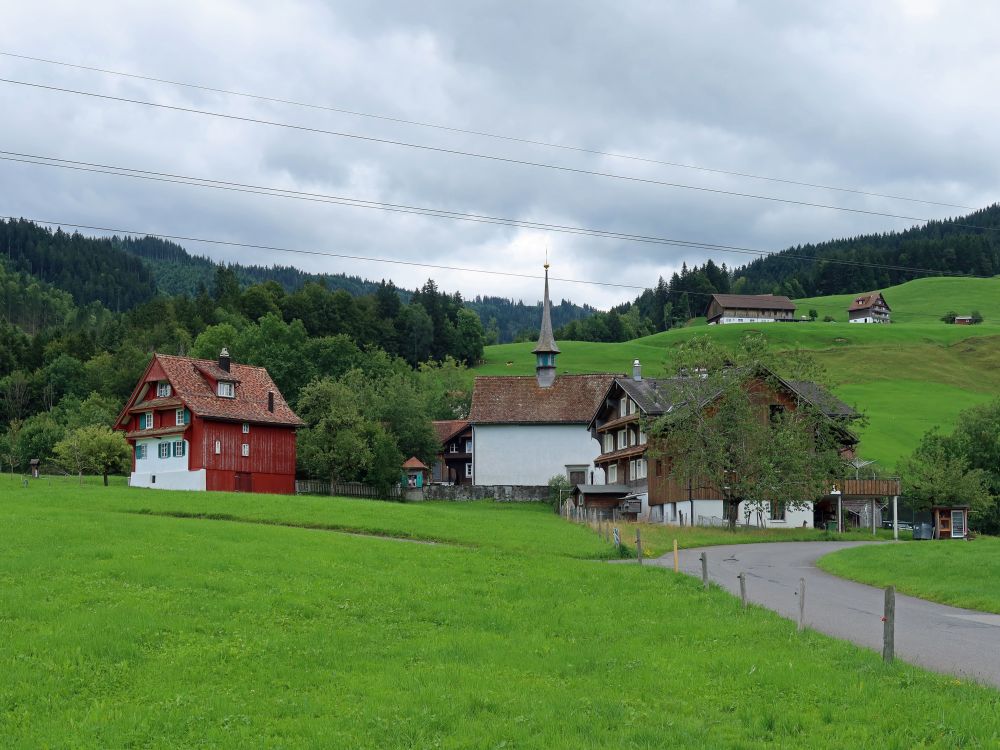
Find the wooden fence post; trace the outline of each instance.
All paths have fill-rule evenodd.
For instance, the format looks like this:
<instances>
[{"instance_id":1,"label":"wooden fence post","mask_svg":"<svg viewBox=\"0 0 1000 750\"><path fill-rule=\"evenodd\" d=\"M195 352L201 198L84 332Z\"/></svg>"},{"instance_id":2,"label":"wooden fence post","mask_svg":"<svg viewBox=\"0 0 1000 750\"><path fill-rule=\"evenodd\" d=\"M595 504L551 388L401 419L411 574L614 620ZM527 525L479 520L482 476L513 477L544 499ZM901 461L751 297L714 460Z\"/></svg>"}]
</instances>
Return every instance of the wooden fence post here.
<instances>
[{"instance_id":1,"label":"wooden fence post","mask_svg":"<svg viewBox=\"0 0 1000 750\"><path fill-rule=\"evenodd\" d=\"M738 576L740 584L740 595L743 609L746 609L748 605L747 597L746 582L746 577L745 572L741 572Z\"/></svg>"},{"instance_id":2,"label":"wooden fence post","mask_svg":"<svg viewBox=\"0 0 1000 750\"><path fill-rule=\"evenodd\" d=\"M707 553L702 552L700 556L702 570L703 586L705 590L709 590L708 562Z\"/></svg>"},{"instance_id":3,"label":"wooden fence post","mask_svg":"<svg viewBox=\"0 0 1000 750\"><path fill-rule=\"evenodd\" d=\"M800 578L799 595L799 607L798 632L804 630L805 626L804 616L805 610L805 582L804 578Z\"/></svg>"},{"instance_id":4,"label":"wooden fence post","mask_svg":"<svg viewBox=\"0 0 1000 750\"><path fill-rule=\"evenodd\" d=\"M674 573L679 572L679 564L678 543L675 538L673 541L673 553Z\"/></svg>"},{"instance_id":5,"label":"wooden fence post","mask_svg":"<svg viewBox=\"0 0 1000 750\"><path fill-rule=\"evenodd\" d=\"M883 622L884 626L883 635L883 661L890 664L894 659L894 630L895 608L895 590L893 586L888 586L885 590L884 611Z\"/></svg>"},{"instance_id":6,"label":"wooden fence post","mask_svg":"<svg viewBox=\"0 0 1000 750\"><path fill-rule=\"evenodd\" d=\"M620 533L618 528L614 526L613 533L613 537L614 543L620 554L621 544Z\"/></svg>"},{"instance_id":7,"label":"wooden fence post","mask_svg":"<svg viewBox=\"0 0 1000 750\"><path fill-rule=\"evenodd\" d=\"M643 560L642 551L642 545L641 541L640 530L638 526L636 529L636 542L637 560L639 565L642 565Z\"/></svg>"}]
</instances>

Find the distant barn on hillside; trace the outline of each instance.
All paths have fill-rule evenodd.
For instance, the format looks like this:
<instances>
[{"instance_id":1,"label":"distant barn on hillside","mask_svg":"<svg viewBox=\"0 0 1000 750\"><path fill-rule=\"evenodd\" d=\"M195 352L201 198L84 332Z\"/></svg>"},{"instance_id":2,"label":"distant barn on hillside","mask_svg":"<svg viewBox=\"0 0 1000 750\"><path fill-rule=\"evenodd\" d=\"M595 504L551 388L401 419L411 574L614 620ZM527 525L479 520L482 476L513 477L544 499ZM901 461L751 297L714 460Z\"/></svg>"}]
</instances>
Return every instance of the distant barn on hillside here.
<instances>
[{"instance_id":1,"label":"distant barn on hillside","mask_svg":"<svg viewBox=\"0 0 1000 750\"><path fill-rule=\"evenodd\" d=\"M713 294L706 315L709 324L758 323L767 323L779 321L793 321L796 306L787 296L775 295L759 295Z\"/></svg>"}]
</instances>

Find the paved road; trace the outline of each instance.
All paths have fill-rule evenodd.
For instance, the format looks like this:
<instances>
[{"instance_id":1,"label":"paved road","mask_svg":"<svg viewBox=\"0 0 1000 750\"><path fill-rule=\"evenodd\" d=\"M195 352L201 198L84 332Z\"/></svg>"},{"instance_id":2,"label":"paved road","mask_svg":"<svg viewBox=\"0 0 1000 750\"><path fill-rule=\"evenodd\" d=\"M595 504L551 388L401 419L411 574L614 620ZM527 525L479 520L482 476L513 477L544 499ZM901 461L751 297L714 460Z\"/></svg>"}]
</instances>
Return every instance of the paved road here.
<instances>
[{"instance_id":1,"label":"paved road","mask_svg":"<svg viewBox=\"0 0 1000 750\"><path fill-rule=\"evenodd\" d=\"M884 590L834 577L816 568L813 562L827 553L867 542L783 542L720 546L680 551L680 566L683 571L701 577L700 553L704 551L708 556L710 578L735 594L739 594L738 573L746 571L748 598L791 619L797 619L799 578L806 580L805 620L808 627L880 651L882 646ZM897 657L935 671L956 675L1000 687L1000 616L946 606L897 594L895 645ZM672 553L650 562L672 568Z\"/></svg>"}]
</instances>

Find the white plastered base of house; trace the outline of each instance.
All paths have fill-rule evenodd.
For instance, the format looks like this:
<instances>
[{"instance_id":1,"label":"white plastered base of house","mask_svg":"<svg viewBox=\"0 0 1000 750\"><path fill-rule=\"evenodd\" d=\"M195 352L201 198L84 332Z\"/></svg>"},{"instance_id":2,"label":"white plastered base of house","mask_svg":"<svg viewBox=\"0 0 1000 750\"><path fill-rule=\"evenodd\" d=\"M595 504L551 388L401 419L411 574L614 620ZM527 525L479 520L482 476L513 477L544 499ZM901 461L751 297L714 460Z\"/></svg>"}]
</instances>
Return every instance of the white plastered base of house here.
<instances>
[{"instance_id":1,"label":"white plastered base of house","mask_svg":"<svg viewBox=\"0 0 1000 750\"><path fill-rule=\"evenodd\" d=\"M132 472L129 479L129 487L144 487L169 490L191 490L202 491L206 490L206 471L203 469L192 471Z\"/></svg>"},{"instance_id":2,"label":"white plastered base of house","mask_svg":"<svg viewBox=\"0 0 1000 750\"><path fill-rule=\"evenodd\" d=\"M659 506L650 506L648 520L654 523L662 523L668 525L722 525L724 517L724 504L722 500L695 500L670 503ZM800 509L786 509L783 519L771 519L767 508L760 519L754 511L747 516L743 507L739 508L738 523L763 528L813 528L813 507L811 503Z\"/></svg>"}]
</instances>

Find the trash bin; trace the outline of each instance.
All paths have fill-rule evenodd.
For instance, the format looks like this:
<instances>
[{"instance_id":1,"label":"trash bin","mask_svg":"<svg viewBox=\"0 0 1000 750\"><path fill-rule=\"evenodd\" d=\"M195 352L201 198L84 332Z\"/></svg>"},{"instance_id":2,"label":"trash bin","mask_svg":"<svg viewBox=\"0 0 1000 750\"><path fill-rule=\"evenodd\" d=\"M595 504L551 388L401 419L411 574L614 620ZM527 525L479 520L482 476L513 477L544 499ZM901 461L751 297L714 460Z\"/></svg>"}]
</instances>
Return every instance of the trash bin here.
<instances>
[{"instance_id":1,"label":"trash bin","mask_svg":"<svg viewBox=\"0 0 1000 750\"><path fill-rule=\"evenodd\" d=\"M933 526L929 523L921 523L919 524L914 524L913 529L913 540L933 540Z\"/></svg>"},{"instance_id":2,"label":"trash bin","mask_svg":"<svg viewBox=\"0 0 1000 750\"><path fill-rule=\"evenodd\" d=\"M837 521L826 521L826 532L837 532Z\"/></svg>"}]
</instances>

